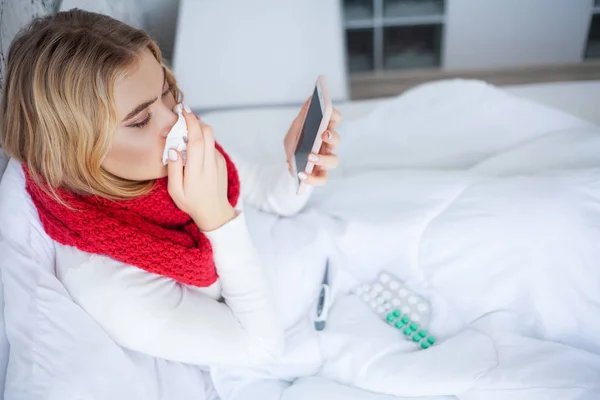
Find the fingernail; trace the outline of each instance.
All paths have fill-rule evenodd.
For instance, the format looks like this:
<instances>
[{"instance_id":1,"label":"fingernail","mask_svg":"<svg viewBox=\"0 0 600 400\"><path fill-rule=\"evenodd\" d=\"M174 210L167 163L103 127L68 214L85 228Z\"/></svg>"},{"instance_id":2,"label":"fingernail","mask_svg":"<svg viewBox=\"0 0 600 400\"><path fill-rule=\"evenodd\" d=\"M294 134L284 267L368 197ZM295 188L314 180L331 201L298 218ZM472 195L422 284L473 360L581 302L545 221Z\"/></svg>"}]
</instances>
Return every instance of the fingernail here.
<instances>
[{"instance_id":1,"label":"fingernail","mask_svg":"<svg viewBox=\"0 0 600 400\"><path fill-rule=\"evenodd\" d=\"M307 175L303 172L299 172L301 173L298 173L298 177L302 180L306 180L307 179Z\"/></svg>"},{"instance_id":2,"label":"fingernail","mask_svg":"<svg viewBox=\"0 0 600 400\"><path fill-rule=\"evenodd\" d=\"M318 156L314 154L310 154L308 158L310 162L311 161L315 162L319 160L319 157Z\"/></svg>"},{"instance_id":3,"label":"fingernail","mask_svg":"<svg viewBox=\"0 0 600 400\"><path fill-rule=\"evenodd\" d=\"M191 113L191 111L190 107L186 104L185 103L183 107L184 109L187 113Z\"/></svg>"},{"instance_id":4,"label":"fingernail","mask_svg":"<svg viewBox=\"0 0 600 400\"><path fill-rule=\"evenodd\" d=\"M326 131L325 133L324 131L323 137L324 139L329 140L332 138L332 133L330 131Z\"/></svg>"},{"instance_id":5,"label":"fingernail","mask_svg":"<svg viewBox=\"0 0 600 400\"><path fill-rule=\"evenodd\" d=\"M177 151L173 150L175 149L170 149L168 153L169 159L172 161L176 161L178 160L178 156Z\"/></svg>"}]
</instances>

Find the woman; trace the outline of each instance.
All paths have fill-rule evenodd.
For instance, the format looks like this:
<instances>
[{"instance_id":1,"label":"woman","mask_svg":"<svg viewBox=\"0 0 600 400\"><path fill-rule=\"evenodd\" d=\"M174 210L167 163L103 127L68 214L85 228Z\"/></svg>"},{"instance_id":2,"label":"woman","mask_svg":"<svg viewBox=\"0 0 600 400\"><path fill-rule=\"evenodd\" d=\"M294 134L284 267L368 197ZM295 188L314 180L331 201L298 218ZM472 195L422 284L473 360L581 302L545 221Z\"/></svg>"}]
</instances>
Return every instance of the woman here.
<instances>
[{"instance_id":1,"label":"woman","mask_svg":"<svg viewBox=\"0 0 600 400\"><path fill-rule=\"evenodd\" d=\"M247 231L241 209L242 200L267 211L290 215L302 209L308 196L296 196L294 180L284 163L275 167L252 167L224 152L215 142L212 129L197 119L188 109L184 113L189 138L185 166L181 154L171 149L167 167L161 162L166 136L178 118L172 108L183 99L174 77L162 61L158 46L146 33L108 17L77 9L33 21L13 42L8 55L5 86L1 111L1 145L10 157L22 162L27 188L45 230L55 243L56 273L74 300L121 345L130 349L166 359L197 364L250 365L272 361L282 350L283 335L276 318L263 270ZM324 185L328 170L339 162L333 152L340 138L333 130L341 118L336 111L325 137L325 152L317 157L315 174L301 177L310 185ZM302 111L287 134L295 135L302 120Z\"/></svg>"}]
</instances>

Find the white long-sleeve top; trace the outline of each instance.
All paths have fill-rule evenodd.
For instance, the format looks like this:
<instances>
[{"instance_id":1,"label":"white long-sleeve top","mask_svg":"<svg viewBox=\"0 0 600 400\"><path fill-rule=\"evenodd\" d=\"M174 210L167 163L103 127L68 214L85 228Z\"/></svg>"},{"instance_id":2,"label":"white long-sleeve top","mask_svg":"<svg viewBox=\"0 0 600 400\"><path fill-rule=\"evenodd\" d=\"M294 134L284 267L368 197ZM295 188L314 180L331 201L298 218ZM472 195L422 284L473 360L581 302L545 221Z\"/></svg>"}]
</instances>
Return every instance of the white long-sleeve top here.
<instances>
[{"instance_id":1,"label":"white long-sleeve top","mask_svg":"<svg viewBox=\"0 0 600 400\"><path fill-rule=\"evenodd\" d=\"M55 242L56 252L56 274L76 302L119 344L132 350L171 360L201 365L255 365L272 361L279 356L283 347L283 332L277 321L264 269L249 236L241 206L245 202L263 210L283 215L293 215L305 206L309 194L297 196L293 177L289 173L285 164L268 166L253 165L231 154L240 175L241 191L237 217L217 230L205 233L211 242L219 278L211 287L200 288L180 283L170 278L151 273L105 256L91 254Z\"/></svg>"}]
</instances>

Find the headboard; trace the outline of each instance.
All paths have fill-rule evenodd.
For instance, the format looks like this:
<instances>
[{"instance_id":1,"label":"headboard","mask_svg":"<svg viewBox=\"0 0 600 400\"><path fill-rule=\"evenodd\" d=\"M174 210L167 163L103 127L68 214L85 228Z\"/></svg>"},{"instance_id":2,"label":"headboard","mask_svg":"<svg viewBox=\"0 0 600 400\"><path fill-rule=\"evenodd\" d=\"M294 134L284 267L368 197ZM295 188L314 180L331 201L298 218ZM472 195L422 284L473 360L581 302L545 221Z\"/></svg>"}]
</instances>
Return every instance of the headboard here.
<instances>
[{"instance_id":1,"label":"headboard","mask_svg":"<svg viewBox=\"0 0 600 400\"><path fill-rule=\"evenodd\" d=\"M4 81L5 57L8 50L9 46L17 32L29 22L33 18L38 16L45 15L55 12L60 2L59 0L30 0L26 1L18 0L0 0L0 97L2 93ZM8 160L4 153L0 148L0 178L6 167Z\"/></svg>"}]
</instances>

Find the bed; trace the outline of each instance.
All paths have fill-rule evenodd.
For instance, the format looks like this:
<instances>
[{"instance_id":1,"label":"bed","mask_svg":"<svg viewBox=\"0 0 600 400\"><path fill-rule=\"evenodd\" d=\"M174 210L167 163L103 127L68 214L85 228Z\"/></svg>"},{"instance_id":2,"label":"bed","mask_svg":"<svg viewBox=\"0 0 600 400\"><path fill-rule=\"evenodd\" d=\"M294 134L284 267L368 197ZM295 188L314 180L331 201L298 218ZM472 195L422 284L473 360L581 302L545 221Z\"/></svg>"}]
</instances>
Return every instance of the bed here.
<instances>
[{"instance_id":1,"label":"bed","mask_svg":"<svg viewBox=\"0 0 600 400\"><path fill-rule=\"evenodd\" d=\"M6 376L6 398L48 399L89 398L216 399L215 387L229 399L411 399L591 399L600 398L600 298L599 254L594 245L600 224L597 152L600 148L600 82L570 82L509 87L499 90L481 82L455 80L428 84L396 98L353 102L338 105L345 119L340 131L345 141L339 151L344 160L327 189L315 193L307 211L293 219L278 219L256 213L248 215L259 250L266 256L288 333L289 348L280 364L256 369L213 368L211 381L207 370L155 360L112 346L52 279L52 268L39 273L28 284L14 265L2 264L6 316L9 329L0 324L2 376ZM386 326L382 329L348 292L356 284L371 279L381 268L390 269L431 300L438 314L431 326L445 342L428 354L411 352ZM226 148L235 148L256 161L279 157L280 137L297 111L296 106L216 112L203 115ZM23 300L24 284L50 302L35 322L45 331L35 350L44 355L36 390L30 388L32 356L19 354L25 343L14 324L30 311L33 302ZM319 338L307 327L324 260L331 259L336 273L336 303L325 335ZM88 352L98 359L92 363L81 358ZM0 195L0 212L8 207ZM87 339L82 343L75 339L84 333ZM285 264L285 272L271 266ZM10 182L2 181L4 193ZM292 287L282 282L300 282Z\"/></svg>"}]
</instances>

